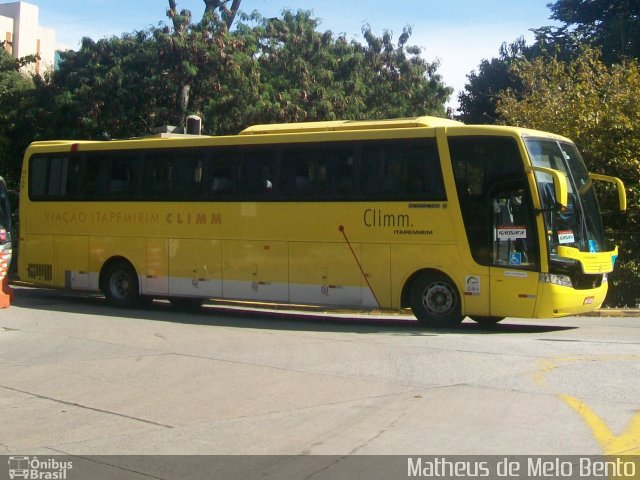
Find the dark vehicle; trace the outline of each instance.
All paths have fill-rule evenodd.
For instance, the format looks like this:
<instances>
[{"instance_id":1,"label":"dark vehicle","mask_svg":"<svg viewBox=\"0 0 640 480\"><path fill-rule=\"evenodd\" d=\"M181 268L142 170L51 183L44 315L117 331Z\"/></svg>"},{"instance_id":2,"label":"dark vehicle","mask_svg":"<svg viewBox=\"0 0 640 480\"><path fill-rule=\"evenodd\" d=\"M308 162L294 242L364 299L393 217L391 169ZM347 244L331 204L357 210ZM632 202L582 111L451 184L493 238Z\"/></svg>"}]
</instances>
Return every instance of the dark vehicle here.
<instances>
[{"instance_id":1,"label":"dark vehicle","mask_svg":"<svg viewBox=\"0 0 640 480\"><path fill-rule=\"evenodd\" d=\"M0 273L0 279L6 274L11 263L12 253L12 233L11 210L9 195L4 179L0 176Z\"/></svg>"}]
</instances>

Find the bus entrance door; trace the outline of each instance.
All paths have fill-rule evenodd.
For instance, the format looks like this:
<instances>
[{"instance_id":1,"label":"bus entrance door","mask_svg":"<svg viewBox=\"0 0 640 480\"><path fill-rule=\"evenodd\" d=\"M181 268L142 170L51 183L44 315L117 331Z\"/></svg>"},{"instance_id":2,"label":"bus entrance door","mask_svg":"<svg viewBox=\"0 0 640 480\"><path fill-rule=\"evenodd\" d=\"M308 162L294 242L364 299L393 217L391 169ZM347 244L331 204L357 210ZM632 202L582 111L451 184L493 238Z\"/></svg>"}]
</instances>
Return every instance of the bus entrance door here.
<instances>
[{"instance_id":1,"label":"bus entrance door","mask_svg":"<svg viewBox=\"0 0 640 480\"><path fill-rule=\"evenodd\" d=\"M497 190L492 197L493 216L492 265L490 269L491 297L491 315L498 317L532 317L536 303L538 284L538 253L532 210L525 190L521 188L506 188Z\"/></svg>"},{"instance_id":2,"label":"bus entrance door","mask_svg":"<svg viewBox=\"0 0 640 480\"><path fill-rule=\"evenodd\" d=\"M536 302L538 285L538 273L506 268L495 267L491 269L491 315L498 317L505 317L509 316L513 317L532 318Z\"/></svg>"}]
</instances>

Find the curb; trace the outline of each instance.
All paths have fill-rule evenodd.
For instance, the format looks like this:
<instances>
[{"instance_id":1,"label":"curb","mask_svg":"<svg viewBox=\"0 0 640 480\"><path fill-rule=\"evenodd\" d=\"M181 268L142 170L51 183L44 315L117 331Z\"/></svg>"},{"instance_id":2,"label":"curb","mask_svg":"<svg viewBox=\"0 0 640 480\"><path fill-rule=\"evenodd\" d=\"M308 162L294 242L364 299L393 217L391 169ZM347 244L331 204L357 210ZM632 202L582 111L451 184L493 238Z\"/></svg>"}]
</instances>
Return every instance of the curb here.
<instances>
[{"instance_id":1,"label":"curb","mask_svg":"<svg viewBox=\"0 0 640 480\"><path fill-rule=\"evenodd\" d=\"M612 309L606 308L590 312L579 315L583 316L606 317L640 317L640 309Z\"/></svg>"}]
</instances>

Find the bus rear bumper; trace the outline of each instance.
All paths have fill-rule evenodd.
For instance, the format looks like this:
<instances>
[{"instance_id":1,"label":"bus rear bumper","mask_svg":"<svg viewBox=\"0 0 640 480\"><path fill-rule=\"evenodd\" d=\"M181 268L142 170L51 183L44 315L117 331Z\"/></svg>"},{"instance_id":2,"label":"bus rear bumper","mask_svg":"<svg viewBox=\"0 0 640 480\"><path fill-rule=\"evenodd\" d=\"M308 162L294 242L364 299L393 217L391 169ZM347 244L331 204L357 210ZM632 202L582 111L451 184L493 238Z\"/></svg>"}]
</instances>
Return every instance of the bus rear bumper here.
<instances>
[{"instance_id":1,"label":"bus rear bumper","mask_svg":"<svg viewBox=\"0 0 640 480\"><path fill-rule=\"evenodd\" d=\"M599 287L594 289L579 290L571 287L567 287L546 283L540 283L540 288L538 298L539 299L535 315L536 318L551 318L568 316L591 312L600 308L604 302L608 289L606 283Z\"/></svg>"}]
</instances>

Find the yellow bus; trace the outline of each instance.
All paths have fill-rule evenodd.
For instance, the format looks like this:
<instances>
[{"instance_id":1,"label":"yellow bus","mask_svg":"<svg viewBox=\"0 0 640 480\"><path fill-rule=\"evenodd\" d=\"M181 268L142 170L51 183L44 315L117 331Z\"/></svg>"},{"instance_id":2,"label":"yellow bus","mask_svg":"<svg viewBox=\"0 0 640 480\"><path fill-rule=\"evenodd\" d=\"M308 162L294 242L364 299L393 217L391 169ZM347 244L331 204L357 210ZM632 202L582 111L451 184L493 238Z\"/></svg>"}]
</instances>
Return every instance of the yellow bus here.
<instances>
[{"instance_id":1,"label":"yellow bus","mask_svg":"<svg viewBox=\"0 0 640 480\"><path fill-rule=\"evenodd\" d=\"M569 139L546 133L507 127L471 126L440 118L420 117L377 121L335 121L253 126L234 136L169 136L116 141L58 141L33 143L26 151L21 179L19 276L22 281L40 286L103 293L112 305L129 308L148 298L168 299L177 305L198 305L209 298L365 309L410 309L423 325L452 327L466 316L481 323L495 323L505 317L546 318L581 313L601 306L618 251L606 245L593 179L617 184L621 209L626 209L623 184L613 177L589 175L578 150Z\"/></svg>"}]
</instances>

